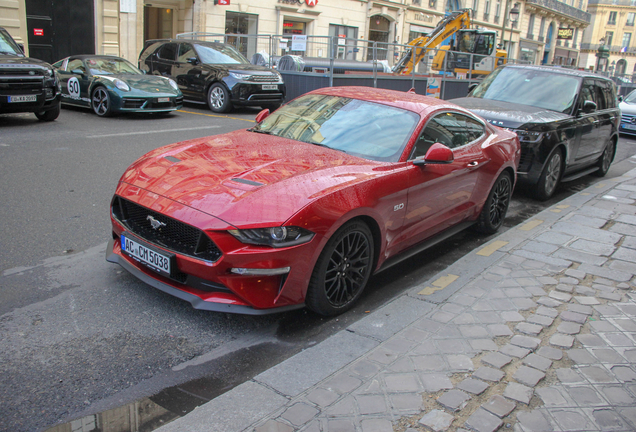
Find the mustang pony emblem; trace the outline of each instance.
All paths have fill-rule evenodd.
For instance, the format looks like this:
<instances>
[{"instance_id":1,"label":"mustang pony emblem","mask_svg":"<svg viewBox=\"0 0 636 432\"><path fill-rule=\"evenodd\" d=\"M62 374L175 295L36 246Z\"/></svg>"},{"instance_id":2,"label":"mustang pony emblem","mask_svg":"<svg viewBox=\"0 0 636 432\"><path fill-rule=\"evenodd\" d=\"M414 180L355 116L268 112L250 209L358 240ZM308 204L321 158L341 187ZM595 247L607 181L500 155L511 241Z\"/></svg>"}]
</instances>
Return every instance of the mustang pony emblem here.
<instances>
[{"instance_id":1,"label":"mustang pony emblem","mask_svg":"<svg viewBox=\"0 0 636 432\"><path fill-rule=\"evenodd\" d=\"M158 220L152 216L150 215L148 215L146 219L150 221L151 227L155 230L157 230L167 225L167 224Z\"/></svg>"}]
</instances>

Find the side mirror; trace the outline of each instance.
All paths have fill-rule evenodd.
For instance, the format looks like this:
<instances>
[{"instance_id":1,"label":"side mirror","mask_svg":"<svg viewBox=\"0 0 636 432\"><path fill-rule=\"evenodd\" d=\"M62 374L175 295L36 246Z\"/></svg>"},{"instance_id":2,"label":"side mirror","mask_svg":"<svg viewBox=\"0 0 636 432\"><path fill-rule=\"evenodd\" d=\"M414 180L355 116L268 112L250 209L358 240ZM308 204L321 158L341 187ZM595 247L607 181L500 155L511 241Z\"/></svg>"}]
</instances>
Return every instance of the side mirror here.
<instances>
[{"instance_id":1,"label":"side mirror","mask_svg":"<svg viewBox=\"0 0 636 432\"><path fill-rule=\"evenodd\" d=\"M446 146L440 143L434 143L429 149L426 154L424 158L414 160L413 164L417 166L423 166L429 164L449 164L453 162L454 156L452 150Z\"/></svg>"},{"instance_id":2,"label":"side mirror","mask_svg":"<svg viewBox=\"0 0 636 432\"><path fill-rule=\"evenodd\" d=\"M583 105L582 112L586 114L591 113L597 110L597 106L595 102L589 100L585 100Z\"/></svg>"},{"instance_id":3,"label":"side mirror","mask_svg":"<svg viewBox=\"0 0 636 432\"><path fill-rule=\"evenodd\" d=\"M472 91L480 84L476 83L471 83L470 85L469 83L468 90L468 94L472 93Z\"/></svg>"},{"instance_id":4,"label":"side mirror","mask_svg":"<svg viewBox=\"0 0 636 432\"><path fill-rule=\"evenodd\" d=\"M191 57L186 60L187 62L193 65L197 65L199 62L197 58L198 57Z\"/></svg>"},{"instance_id":5,"label":"side mirror","mask_svg":"<svg viewBox=\"0 0 636 432\"><path fill-rule=\"evenodd\" d=\"M258 113L255 119L255 122L258 123L262 122L262 121L270 115L270 110L268 109L264 109Z\"/></svg>"},{"instance_id":6,"label":"side mirror","mask_svg":"<svg viewBox=\"0 0 636 432\"><path fill-rule=\"evenodd\" d=\"M621 101L622 103L624 99L622 95L619 95L618 98L619 104Z\"/></svg>"},{"instance_id":7,"label":"side mirror","mask_svg":"<svg viewBox=\"0 0 636 432\"><path fill-rule=\"evenodd\" d=\"M24 55L25 51L25 47L24 44L18 44L18 46Z\"/></svg>"}]
</instances>

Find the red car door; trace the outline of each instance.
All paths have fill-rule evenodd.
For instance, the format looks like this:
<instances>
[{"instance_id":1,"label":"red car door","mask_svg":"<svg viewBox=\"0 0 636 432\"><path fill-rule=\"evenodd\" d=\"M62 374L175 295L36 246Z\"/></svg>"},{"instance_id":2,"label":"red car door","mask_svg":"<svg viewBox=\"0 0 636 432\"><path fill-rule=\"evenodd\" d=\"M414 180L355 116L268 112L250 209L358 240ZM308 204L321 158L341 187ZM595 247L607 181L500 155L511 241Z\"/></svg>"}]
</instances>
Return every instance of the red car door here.
<instances>
[{"instance_id":1,"label":"red car door","mask_svg":"<svg viewBox=\"0 0 636 432\"><path fill-rule=\"evenodd\" d=\"M480 176L488 160L481 147L488 134L484 125L478 120L460 113L450 112L437 113L429 120L416 143L410 159L422 158L433 143L442 143L453 151L454 161L444 164L410 165L407 208L403 226L402 238L404 247L408 247L463 221L476 204L474 197L476 189L480 182Z\"/></svg>"}]
</instances>

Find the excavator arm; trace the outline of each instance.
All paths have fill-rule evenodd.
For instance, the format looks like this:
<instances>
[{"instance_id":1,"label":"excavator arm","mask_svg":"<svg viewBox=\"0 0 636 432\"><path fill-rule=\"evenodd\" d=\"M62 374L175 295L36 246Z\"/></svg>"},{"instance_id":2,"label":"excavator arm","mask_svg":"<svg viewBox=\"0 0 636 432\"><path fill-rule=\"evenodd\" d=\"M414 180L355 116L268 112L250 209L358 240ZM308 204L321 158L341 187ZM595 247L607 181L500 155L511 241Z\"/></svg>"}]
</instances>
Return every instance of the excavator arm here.
<instances>
[{"instance_id":1,"label":"excavator arm","mask_svg":"<svg viewBox=\"0 0 636 432\"><path fill-rule=\"evenodd\" d=\"M471 21L470 16L470 9L465 9L453 12L440 21L435 29L428 35L417 38L409 42L409 45L414 48L407 49L393 68L393 73L406 75L412 72L414 65L418 64L424 57L429 49L433 49L440 45L446 39L462 29L470 28Z\"/></svg>"}]
</instances>

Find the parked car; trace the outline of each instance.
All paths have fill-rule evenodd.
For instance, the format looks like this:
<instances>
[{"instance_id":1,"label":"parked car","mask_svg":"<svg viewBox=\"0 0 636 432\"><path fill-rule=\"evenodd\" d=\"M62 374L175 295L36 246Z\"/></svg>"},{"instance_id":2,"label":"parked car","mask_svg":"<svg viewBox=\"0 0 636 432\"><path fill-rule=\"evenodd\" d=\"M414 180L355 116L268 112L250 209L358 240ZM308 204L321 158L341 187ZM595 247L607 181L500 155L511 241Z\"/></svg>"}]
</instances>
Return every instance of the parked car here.
<instances>
[{"instance_id":1,"label":"parked car","mask_svg":"<svg viewBox=\"0 0 636 432\"><path fill-rule=\"evenodd\" d=\"M590 72L543 66L509 65L499 68L489 75L466 98L454 99L453 102L485 118L494 125L515 131L520 138L522 149L520 165L518 169L519 181L530 184L536 197L541 200L547 200L553 195L559 182L567 182L588 174L603 176L607 173L616 151L620 115L614 83L607 78Z\"/></svg>"},{"instance_id":2,"label":"parked car","mask_svg":"<svg viewBox=\"0 0 636 432\"><path fill-rule=\"evenodd\" d=\"M211 111L220 113L229 111L234 106L258 106L274 110L281 105L285 97L286 88L281 75L275 70L262 66L252 65L243 55L230 45L195 40L167 39L147 41L139 57L139 68L151 74L172 77L177 83L187 101L198 103L207 103Z\"/></svg>"},{"instance_id":3,"label":"parked car","mask_svg":"<svg viewBox=\"0 0 636 432\"><path fill-rule=\"evenodd\" d=\"M621 113L621 119L619 131L623 134L636 135L636 89L627 95L620 103L619 106Z\"/></svg>"},{"instance_id":4,"label":"parked car","mask_svg":"<svg viewBox=\"0 0 636 432\"><path fill-rule=\"evenodd\" d=\"M68 57L57 62L53 66L57 69L60 79L63 104L91 108L99 116L108 116L117 112L144 112L153 113L174 111L181 108L183 104L183 96L176 83L171 78L147 75L125 59L116 56L94 55L78 55Z\"/></svg>"},{"instance_id":5,"label":"parked car","mask_svg":"<svg viewBox=\"0 0 636 432\"><path fill-rule=\"evenodd\" d=\"M521 146L515 134L492 126L470 112L445 101L409 93L365 87L338 87L315 90L294 100L272 113L263 109L252 128L178 143L151 151L131 165L120 180L111 204L112 238L107 248L107 260L118 264L149 285L189 302L197 309L254 314L268 313L306 306L319 314L334 315L350 309L363 291L369 277L472 225L484 233L493 233L503 224L514 185Z\"/></svg>"},{"instance_id":6,"label":"parked car","mask_svg":"<svg viewBox=\"0 0 636 432\"><path fill-rule=\"evenodd\" d=\"M60 89L57 76L52 66L43 61L25 56L21 48L4 28L0 27L0 114L7 113L33 112L40 121L53 121L60 115Z\"/></svg>"}]
</instances>

